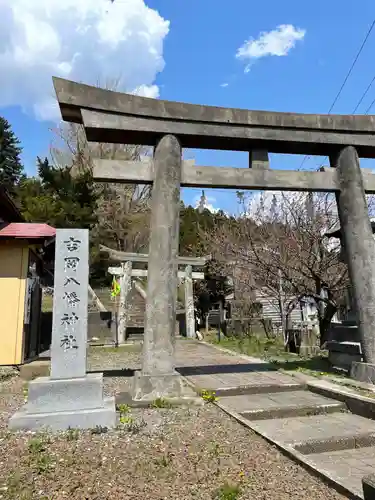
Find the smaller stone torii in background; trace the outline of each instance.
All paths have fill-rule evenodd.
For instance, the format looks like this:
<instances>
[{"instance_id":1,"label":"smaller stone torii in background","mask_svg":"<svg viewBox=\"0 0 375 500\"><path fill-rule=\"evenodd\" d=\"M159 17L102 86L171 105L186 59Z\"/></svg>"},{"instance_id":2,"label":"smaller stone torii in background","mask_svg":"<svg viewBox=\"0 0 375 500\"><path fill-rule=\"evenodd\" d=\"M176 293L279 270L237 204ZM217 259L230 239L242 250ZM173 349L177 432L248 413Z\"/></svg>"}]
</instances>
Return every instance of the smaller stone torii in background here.
<instances>
[{"instance_id":1,"label":"smaller stone torii in background","mask_svg":"<svg viewBox=\"0 0 375 500\"><path fill-rule=\"evenodd\" d=\"M151 401L158 397L181 397L185 390L183 381L175 369L174 340L178 270L180 187L221 188L243 190L267 190L325 192L333 192L336 196L340 221L345 237L349 273L353 287L364 360L369 370L375 371L375 247L370 224L365 193L375 193L375 175L361 172L359 158L375 158L374 116L298 114L215 107L159 100L110 91L54 77L54 84L63 120L83 124L88 141L105 143L134 144L154 147L154 157L147 162L140 162L93 159L93 174L96 181L153 185L151 207L147 297L142 363L142 370L134 376L133 398L138 401ZM249 152L249 168L198 166L182 159L182 148L213 149ZM269 153L329 156L331 169L315 172L310 171L274 170L269 168Z\"/></svg>"},{"instance_id":2,"label":"smaller stone torii in background","mask_svg":"<svg viewBox=\"0 0 375 500\"><path fill-rule=\"evenodd\" d=\"M129 296L132 284L132 278L148 277L148 271L145 269L133 269L133 263L147 263L149 256L146 254L140 254L116 251L102 245L100 246L101 251L108 253L112 260L119 260L122 265L108 268L109 274L119 277L120 285L120 300L118 305L117 322L117 339L120 344L126 342L126 332L128 321ZM177 257L178 265L186 267L184 271L178 271L178 278L184 281L185 310L186 322L186 333L188 338L195 338L195 320L193 290L193 280L204 280L204 272L194 272L192 267L203 267L212 256L199 257L201 258L183 257Z\"/></svg>"}]
</instances>

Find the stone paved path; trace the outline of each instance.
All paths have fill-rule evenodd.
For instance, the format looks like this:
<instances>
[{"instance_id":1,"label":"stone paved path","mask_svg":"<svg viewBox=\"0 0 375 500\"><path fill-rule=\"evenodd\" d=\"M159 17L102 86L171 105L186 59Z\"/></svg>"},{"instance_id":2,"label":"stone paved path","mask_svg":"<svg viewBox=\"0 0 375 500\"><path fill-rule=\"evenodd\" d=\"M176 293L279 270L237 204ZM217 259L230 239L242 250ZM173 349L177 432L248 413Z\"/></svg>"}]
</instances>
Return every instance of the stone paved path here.
<instances>
[{"instance_id":1,"label":"stone paved path","mask_svg":"<svg viewBox=\"0 0 375 500\"><path fill-rule=\"evenodd\" d=\"M356 498L363 498L361 481L363 476L375 473L375 421L349 413L344 404L308 391L304 386L291 376L273 370L267 363L256 358L250 358L224 352L208 344L182 340L177 343L176 355L178 370L196 388L214 390L219 397L218 406L238 419L258 433L290 452L299 459L342 486Z\"/></svg>"}]
</instances>

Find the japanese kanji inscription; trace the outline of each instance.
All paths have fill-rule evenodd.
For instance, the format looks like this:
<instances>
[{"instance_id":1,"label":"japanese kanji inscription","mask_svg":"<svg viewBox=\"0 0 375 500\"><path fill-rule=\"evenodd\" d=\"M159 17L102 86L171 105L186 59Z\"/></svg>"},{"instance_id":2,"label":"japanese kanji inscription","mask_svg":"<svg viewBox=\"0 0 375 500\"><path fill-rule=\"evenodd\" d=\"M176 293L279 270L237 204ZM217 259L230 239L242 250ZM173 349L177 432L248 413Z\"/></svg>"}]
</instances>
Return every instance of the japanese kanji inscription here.
<instances>
[{"instance_id":1,"label":"japanese kanji inscription","mask_svg":"<svg viewBox=\"0 0 375 500\"><path fill-rule=\"evenodd\" d=\"M88 282L88 231L77 229L59 229L56 236L55 273L54 304L54 310L52 340L51 367L51 377L56 378L80 377L85 375L86 371L87 314Z\"/></svg>"}]
</instances>

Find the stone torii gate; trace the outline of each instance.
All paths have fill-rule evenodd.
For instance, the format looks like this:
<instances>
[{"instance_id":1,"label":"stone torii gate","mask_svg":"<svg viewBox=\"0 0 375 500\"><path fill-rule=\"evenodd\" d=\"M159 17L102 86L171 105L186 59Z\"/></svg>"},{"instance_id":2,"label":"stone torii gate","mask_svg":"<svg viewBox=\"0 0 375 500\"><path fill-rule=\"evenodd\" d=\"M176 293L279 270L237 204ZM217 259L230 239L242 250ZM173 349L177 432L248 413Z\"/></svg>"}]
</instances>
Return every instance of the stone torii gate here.
<instances>
[{"instance_id":1,"label":"stone torii gate","mask_svg":"<svg viewBox=\"0 0 375 500\"><path fill-rule=\"evenodd\" d=\"M115 182L153 184L147 301L142 371L135 376L133 398L146 401L157 397L176 397L182 394L183 384L175 370L173 334L176 309L177 262L180 196L180 186L218 188L332 192L336 194L341 226L344 232L349 271L353 285L365 362L375 363L375 251L364 193L375 193L375 175L361 172L359 158L375 158L375 118L370 116L316 115L242 110L164 101L105 90L54 77L54 84L63 120L83 124L88 141L153 146L155 155L149 162L135 162L94 159L94 179L103 182ZM182 160L182 148L235 150L249 152L249 169L197 166ZM319 172L270 170L267 153L283 153L328 156L332 168Z\"/></svg>"},{"instance_id":2,"label":"stone torii gate","mask_svg":"<svg viewBox=\"0 0 375 500\"><path fill-rule=\"evenodd\" d=\"M126 338L128 298L131 288L131 284L132 278L148 277L148 271L144 269L133 269L133 263L147 263L149 258L148 254L142 254L117 251L101 245L100 250L109 254L110 258L121 262L121 266L109 267L108 270L109 274L120 277L120 297L117 327L119 342L125 342ZM193 280L204 280L204 273L200 272L193 272L192 267L203 267L212 256L199 257L201 258L187 257L178 257L177 260L178 265L185 266L185 271L178 271L178 278L184 281L185 293L185 305L186 327L187 338L195 338L195 319L193 293Z\"/></svg>"}]
</instances>

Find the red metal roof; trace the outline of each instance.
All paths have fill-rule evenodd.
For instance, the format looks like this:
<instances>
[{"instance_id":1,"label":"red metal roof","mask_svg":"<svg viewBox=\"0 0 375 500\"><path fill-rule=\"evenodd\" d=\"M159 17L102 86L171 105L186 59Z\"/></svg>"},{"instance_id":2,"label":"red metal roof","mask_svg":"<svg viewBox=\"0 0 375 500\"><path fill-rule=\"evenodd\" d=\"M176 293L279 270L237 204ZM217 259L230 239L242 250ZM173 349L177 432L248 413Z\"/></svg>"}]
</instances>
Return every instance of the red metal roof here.
<instances>
[{"instance_id":1,"label":"red metal roof","mask_svg":"<svg viewBox=\"0 0 375 500\"><path fill-rule=\"evenodd\" d=\"M34 239L38 239L54 237L56 234L56 229L46 224L42 223L10 223L0 229L0 238L9 238Z\"/></svg>"}]
</instances>

